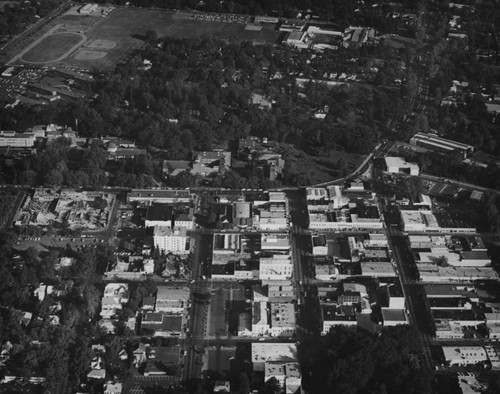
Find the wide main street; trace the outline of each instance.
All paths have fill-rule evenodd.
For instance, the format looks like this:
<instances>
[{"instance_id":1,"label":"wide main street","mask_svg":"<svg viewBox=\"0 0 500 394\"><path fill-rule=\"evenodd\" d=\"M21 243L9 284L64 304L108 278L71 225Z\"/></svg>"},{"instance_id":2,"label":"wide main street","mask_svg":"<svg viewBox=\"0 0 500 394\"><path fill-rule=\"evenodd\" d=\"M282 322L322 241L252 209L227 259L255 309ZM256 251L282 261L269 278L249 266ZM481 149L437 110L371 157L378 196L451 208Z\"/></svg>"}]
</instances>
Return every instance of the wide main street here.
<instances>
[{"instance_id":1,"label":"wide main street","mask_svg":"<svg viewBox=\"0 0 500 394\"><path fill-rule=\"evenodd\" d=\"M429 369L433 369L433 364L430 349L430 338L433 333L433 322L429 318L429 310L426 304L426 298L424 290L422 286L414 283L418 276L418 271L411 250L409 249L406 237L394 226L388 225L386 228L388 243L398 270L407 309L409 315L410 323L417 327L420 334L419 338L421 342L423 352L422 354L424 362Z\"/></svg>"}]
</instances>

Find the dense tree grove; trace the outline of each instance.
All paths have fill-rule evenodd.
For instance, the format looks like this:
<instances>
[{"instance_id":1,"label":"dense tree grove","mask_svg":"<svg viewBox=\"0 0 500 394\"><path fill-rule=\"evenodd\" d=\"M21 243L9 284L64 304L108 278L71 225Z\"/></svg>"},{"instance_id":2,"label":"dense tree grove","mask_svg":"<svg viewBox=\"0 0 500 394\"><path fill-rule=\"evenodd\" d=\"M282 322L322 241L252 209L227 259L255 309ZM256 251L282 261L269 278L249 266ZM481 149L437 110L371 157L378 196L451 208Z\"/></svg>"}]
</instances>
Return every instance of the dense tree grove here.
<instances>
[{"instance_id":1,"label":"dense tree grove","mask_svg":"<svg viewBox=\"0 0 500 394\"><path fill-rule=\"evenodd\" d=\"M361 84L348 84L330 88L310 82L306 83L303 93L295 86L295 77L301 75L320 79L325 72L356 72L347 68L346 59L357 54L348 49L315 57L312 63L305 60L310 56L265 46L255 46L250 43L224 43L208 38L198 39L166 39L160 48L149 46L131 62L121 65L112 73L100 75L95 88L95 99L88 103L67 103L40 109L19 106L10 111L0 110L1 124L4 129L22 129L34 124L54 122L59 124L74 125L77 118L79 134L89 137L112 135L135 140L138 144L167 150L170 159L187 159L193 149L208 150L215 146L250 135L291 143L302 149L317 147L327 152L333 148L357 153L367 153L382 134L387 133L384 125L389 116L396 115L405 109L405 98L389 90ZM263 110L250 103L252 93L258 93L274 103L271 110ZM310 119L313 112L325 108L329 109L325 121ZM153 62L153 68L143 71L142 58ZM374 55L366 51L364 60ZM394 70L385 70L389 74L398 72Z\"/></svg>"},{"instance_id":2,"label":"dense tree grove","mask_svg":"<svg viewBox=\"0 0 500 394\"><path fill-rule=\"evenodd\" d=\"M9 2L3 6L3 12L0 12L0 37L17 34L23 31L28 26L36 22L38 17L44 17L63 3L61 0L45 0L41 1Z\"/></svg>"},{"instance_id":3,"label":"dense tree grove","mask_svg":"<svg viewBox=\"0 0 500 394\"><path fill-rule=\"evenodd\" d=\"M336 326L324 337L310 337L299 343L298 356L301 364L304 388L309 392L317 393L376 394L418 394L431 393L431 383L432 373L419 364L418 358L419 346L417 340L418 336L415 328L404 326L393 327L384 329L379 336L374 336L363 331L358 331L341 326Z\"/></svg>"},{"instance_id":4,"label":"dense tree grove","mask_svg":"<svg viewBox=\"0 0 500 394\"><path fill-rule=\"evenodd\" d=\"M256 46L249 42L223 42L210 38L156 40L155 33L150 31L149 45L135 54L132 61L120 65L112 72L96 75L93 99L87 102L67 102L35 108L20 105L13 109L6 110L0 107L0 128L26 131L34 124L54 123L75 126L78 120L78 133L86 138L110 135L133 140L153 153L159 149L163 159L191 160L193 150L210 150L215 147L226 147L236 153L236 140L251 135L293 145L298 149L326 156L335 151L345 151L357 154L366 154L372 150L378 140L391 134L386 125L389 117L401 117L411 101L415 90L410 84L399 93L397 89L360 83L327 86L309 81L300 89L295 82L296 77L323 79L324 74L361 73L373 66L375 57L381 56L387 59L381 68L385 80L402 76L401 56L410 58L414 55L382 47L342 49L336 52L328 51L322 54L298 53L289 49L270 46ZM152 164L153 157L147 156L138 163L105 164L103 147L96 142L86 154L69 146L67 142L59 141L32 159L3 170L5 183L16 183L98 187L104 185L142 187L150 184L149 176L158 174L160 163ZM215 186L236 187L240 184L253 184L257 187L277 187L276 181L269 181L253 167L221 175L212 180ZM300 174L289 162L280 181L289 185L306 185L311 174ZM201 181L187 173L171 181L172 186L188 187ZM252 103L252 98L256 93L273 105L270 109L262 109ZM313 114L318 111L327 111L325 119L314 119ZM152 62L152 69L145 70L143 59Z\"/></svg>"},{"instance_id":5,"label":"dense tree grove","mask_svg":"<svg viewBox=\"0 0 500 394\"><path fill-rule=\"evenodd\" d=\"M150 155L140 155L133 159L125 161L109 161L107 157L108 154L102 143L98 140L93 140L87 149L76 148L70 146L70 139L60 138L47 145L45 149L27 159L17 162L15 166L4 169L3 174L3 182L8 183L35 186L42 185L54 187L72 187L99 188L103 186L145 187L154 185L151 180L152 175L157 175L160 170L152 161Z\"/></svg>"}]
</instances>

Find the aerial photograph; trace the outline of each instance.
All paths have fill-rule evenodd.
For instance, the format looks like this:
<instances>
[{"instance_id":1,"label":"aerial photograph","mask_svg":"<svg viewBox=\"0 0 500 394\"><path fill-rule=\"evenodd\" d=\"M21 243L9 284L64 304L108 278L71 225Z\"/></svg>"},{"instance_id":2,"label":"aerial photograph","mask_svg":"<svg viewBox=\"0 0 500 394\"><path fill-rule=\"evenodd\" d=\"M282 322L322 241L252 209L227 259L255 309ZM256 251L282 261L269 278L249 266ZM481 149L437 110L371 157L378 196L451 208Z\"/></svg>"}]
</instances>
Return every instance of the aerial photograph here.
<instances>
[{"instance_id":1,"label":"aerial photograph","mask_svg":"<svg viewBox=\"0 0 500 394\"><path fill-rule=\"evenodd\" d=\"M500 0L201 0L113 0L94 2L59 0L0 0L0 394L500 394Z\"/></svg>"}]
</instances>

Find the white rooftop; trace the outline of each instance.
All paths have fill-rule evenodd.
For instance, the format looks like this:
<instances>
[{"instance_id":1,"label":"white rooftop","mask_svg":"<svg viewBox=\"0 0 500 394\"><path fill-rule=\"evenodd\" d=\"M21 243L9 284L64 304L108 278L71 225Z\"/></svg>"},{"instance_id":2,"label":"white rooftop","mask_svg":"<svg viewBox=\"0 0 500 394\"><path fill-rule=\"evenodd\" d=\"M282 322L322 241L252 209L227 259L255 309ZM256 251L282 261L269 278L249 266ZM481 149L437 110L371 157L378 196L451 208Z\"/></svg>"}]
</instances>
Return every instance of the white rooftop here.
<instances>
[{"instance_id":1,"label":"white rooftop","mask_svg":"<svg viewBox=\"0 0 500 394\"><path fill-rule=\"evenodd\" d=\"M252 343L252 352L251 357L253 363L275 361L284 361L282 362L295 361L297 358L297 347L295 343Z\"/></svg>"}]
</instances>

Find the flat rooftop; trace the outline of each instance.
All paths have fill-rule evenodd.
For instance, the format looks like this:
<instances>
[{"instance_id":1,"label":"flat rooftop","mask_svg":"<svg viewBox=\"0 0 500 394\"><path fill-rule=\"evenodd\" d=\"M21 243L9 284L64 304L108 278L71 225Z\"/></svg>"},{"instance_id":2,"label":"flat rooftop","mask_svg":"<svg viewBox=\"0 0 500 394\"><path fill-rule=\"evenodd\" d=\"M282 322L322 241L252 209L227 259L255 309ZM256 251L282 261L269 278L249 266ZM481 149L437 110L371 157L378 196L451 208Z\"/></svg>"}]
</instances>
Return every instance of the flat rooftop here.
<instances>
[{"instance_id":1,"label":"flat rooftop","mask_svg":"<svg viewBox=\"0 0 500 394\"><path fill-rule=\"evenodd\" d=\"M168 221L172 220L173 216L173 208L171 205L161 204L156 204L154 203L148 207L146 215L146 220L153 221Z\"/></svg>"},{"instance_id":2,"label":"flat rooftop","mask_svg":"<svg viewBox=\"0 0 500 394\"><path fill-rule=\"evenodd\" d=\"M458 286L460 285L440 284L434 284L430 285L424 285L424 289L428 298L434 297L454 297L458 298L463 297L472 298L477 297L477 293L475 288L471 285L468 286L464 285Z\"/></svg>"},{"instance_id":3,"label":"flat rooftop","mask_svg":"<svg viewBox=\"0 0 500 394\"><path fill-rule=\"evenodd\" d=\"M407 322L406 312L402 309L394 309L382 308L382 315L384 322L390 321L394 322L395 321L404 323Z\"/></svg>"},{"instance_id":4,"label":"flat rooftop","mask_svg":"<svg viewBox=\"0 0 500 394\"><path fill-rule=\"evenodd\" d=\"M297 348L296 343L279 343L273 342L271 343L252 343L251 352L251 358L253 363L260 362L281 361L285 362L294 361L297 359Z\"/></svg>"},{"instance_id":5,"label":"flat rooftop","mask_svg":"<svg viewBox=\"0 0 500 394\"><path fill-rule=\"evenodd\" d=\"M295 305L291 303L279 303L275 302L270 304L271 314L271 327L288 327L295 326L296 322L295 313Z\"/></svg>"},{"instance_id":6,"label":"flat rooftop","mask_svg":"<svg viewBox=\"0 0 500 394\"><path fill-rule=\"evenodd\" d=\"M391 262L360 262L362 274L364 276L387 276L396 275L394 268Z\"/></svg>"}]
</instances>

